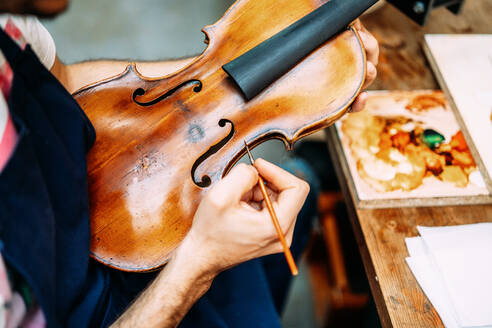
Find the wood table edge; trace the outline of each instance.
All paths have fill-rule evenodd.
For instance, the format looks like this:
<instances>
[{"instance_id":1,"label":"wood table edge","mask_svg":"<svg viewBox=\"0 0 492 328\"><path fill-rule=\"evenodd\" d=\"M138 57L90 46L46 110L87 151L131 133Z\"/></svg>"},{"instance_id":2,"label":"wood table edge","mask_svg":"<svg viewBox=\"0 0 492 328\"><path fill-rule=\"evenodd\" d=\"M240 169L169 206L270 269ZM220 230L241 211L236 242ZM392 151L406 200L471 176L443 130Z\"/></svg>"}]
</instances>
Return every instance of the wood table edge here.
<instances>
[{"instance_id":1,"label":"wood table edge","mask_svg":"<svg viewBox=\"0 0 492 328\"><path fill-rule=\"evenodd\" d=\"M356 206L355 205L357 200L353 198L353 194L349 189L349 184L353 181L341 180L347 176L345 171L347 168L342 166L338 159L337 149L339 146L336 140L336 127L332 125L332 126L326 129L326 138L330 154L341 189L346 201L346 205L350 221L363 262L366 273L382 326L385 327L393 327L390 315L389 314L381 287L379 283L371 257L355 210Z\"/></svg>"}]
</instances>

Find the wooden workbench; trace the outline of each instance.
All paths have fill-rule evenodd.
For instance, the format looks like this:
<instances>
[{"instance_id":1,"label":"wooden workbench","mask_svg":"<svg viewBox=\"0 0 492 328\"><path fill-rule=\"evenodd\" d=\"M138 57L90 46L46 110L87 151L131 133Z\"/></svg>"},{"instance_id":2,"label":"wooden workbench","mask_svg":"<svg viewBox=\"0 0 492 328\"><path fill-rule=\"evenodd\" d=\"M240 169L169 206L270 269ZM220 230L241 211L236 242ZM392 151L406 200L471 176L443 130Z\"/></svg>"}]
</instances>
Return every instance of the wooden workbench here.
<instances>
[{"instance_id":1,"label":"wooden workbench","mask_svg":"<svg viewBox=\"0 0 492 328\"><path fill-rule=\"evenodd\" d=\"M347 201L351 221L382 324L386 327L443 327L442 323L437 313L420 288L404 260L408 255L404 240L417 234L416 225L437 226L463 224L492 221L492 205L379 209L359 209L354 206L355 202L354 192L345 181L348 179L348 171L341 164L340 156L335 148L333 127L328 130L327 136L338 177ZM391 90L440 89L421 48L424 33L492 33L492 0L468 0L461 15L455 16L444 9L440 9L433 12L427 25L423 28L414 23L389 4L362 19L364 24L376 37L380 43L381 52L378 78L370 89Z\"/></svg>"}]
</instances>

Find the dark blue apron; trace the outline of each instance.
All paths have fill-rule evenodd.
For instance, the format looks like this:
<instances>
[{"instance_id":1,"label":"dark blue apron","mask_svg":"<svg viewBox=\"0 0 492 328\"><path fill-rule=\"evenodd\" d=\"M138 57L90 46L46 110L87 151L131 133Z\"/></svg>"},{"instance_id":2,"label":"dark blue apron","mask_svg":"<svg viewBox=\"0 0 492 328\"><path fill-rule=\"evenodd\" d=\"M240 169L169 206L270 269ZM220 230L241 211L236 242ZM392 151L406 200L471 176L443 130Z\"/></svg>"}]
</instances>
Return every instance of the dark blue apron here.
<instances>
[{"instance_id":1,"label":"dark blue apron","mask_svg":"<svg viewBox=\"0 0 492 328\"><path fill-rule=\"evenodd\" d=\"M86 154L95 139L94 128L73 98L39 61L29 46L23 51L0 28L0 48L13 70L14 77L8 103L19 137L14 153L0 175L0 239L4 245L2 253L7 263L26 279L44 312L49 327L104 327L110 325L157 274L135 274L120 272L101 265L89 258L90 237L86 163ZM181 327L280 327L279 313L291 275L281 254L262 259L248 262L223 273L216 278L210 290L195 304L182 323ZM299 256L306 243L314 207L306 205L298 220L292 248L295 257ZM311 205L316 196L310 194Z\"/></svg>"},{"instance_id":2,"label":"dark blue apron","mask_svg":"<svg viewBox=\"0 0 492 328\"><path fill-rule=\"evenodd\" d=\"M95 140L94 129L85 115L71 96L39 61L29 46L23 51L0 28L0 48L13 70L14 76L8 104L19 138L13 154L0 176L0 236L4 244L3 254L8 264L22 275L31 287L41 306L50 327L69 327L72 312L81 306L87 306L84 301L90 289L89 250L89 219L85 154ZM90 326L91 315L73 326Z\"/></svg>"}]
</instances>

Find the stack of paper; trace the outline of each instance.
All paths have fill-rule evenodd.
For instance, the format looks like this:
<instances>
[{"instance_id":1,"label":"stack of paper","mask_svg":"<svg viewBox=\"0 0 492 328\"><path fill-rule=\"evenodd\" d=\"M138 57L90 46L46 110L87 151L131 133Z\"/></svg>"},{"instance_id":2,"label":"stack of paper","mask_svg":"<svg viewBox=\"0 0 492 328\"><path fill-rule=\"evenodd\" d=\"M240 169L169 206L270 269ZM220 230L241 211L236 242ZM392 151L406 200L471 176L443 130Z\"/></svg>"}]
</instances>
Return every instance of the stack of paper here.
<instances>
[{"instance_id":1,"label":"stack of paper","mask_svg":"<svg viewBox=\"0 0 492 328\"><path fill-rule=\"evenodd\" d=\"M482 223L469 225L442 227L417 227L421 237L407 238L406 243L410 256L406 259L409 266L421 287L439 314L446 327L492 327L492 223Z\"/></svg>"}]
</instances>

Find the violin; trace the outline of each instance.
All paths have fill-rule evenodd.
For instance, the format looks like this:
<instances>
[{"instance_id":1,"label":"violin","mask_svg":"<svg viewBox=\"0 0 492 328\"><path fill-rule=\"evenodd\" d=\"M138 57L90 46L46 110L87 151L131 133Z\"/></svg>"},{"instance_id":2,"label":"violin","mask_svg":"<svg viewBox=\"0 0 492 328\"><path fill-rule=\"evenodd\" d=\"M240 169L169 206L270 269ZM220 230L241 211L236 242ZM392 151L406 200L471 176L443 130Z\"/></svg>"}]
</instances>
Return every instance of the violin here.
<instances>
[{"instance_id":1,"label":"violin","mask_svg":"<svg viewBox=\"0 0 492 328\"><path fill-rule=\"evenodd\" d=\"M289 150L297 140L328 126L347 112L360 92L365 80L366 68L365 50L356 30L350 24L377 0L237 0L217 23L203 28L208 46L194 61L176 72L160 78L145 78L132 63L119 75L82 88L73 95L95 127L98 138L87 156L91 223L91 256L102 263L122 271L151 271L163 266L190 229L194 214L201 200L214 183L220 180L246 152L243 140L252 148L269 139L281 139Z\"/></svg>"}]
</instances>

